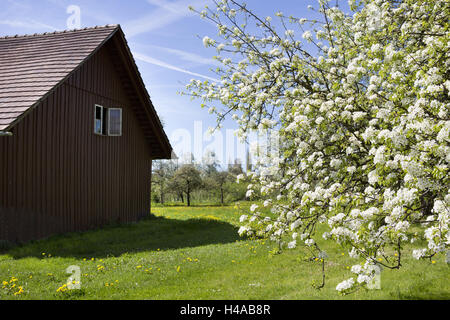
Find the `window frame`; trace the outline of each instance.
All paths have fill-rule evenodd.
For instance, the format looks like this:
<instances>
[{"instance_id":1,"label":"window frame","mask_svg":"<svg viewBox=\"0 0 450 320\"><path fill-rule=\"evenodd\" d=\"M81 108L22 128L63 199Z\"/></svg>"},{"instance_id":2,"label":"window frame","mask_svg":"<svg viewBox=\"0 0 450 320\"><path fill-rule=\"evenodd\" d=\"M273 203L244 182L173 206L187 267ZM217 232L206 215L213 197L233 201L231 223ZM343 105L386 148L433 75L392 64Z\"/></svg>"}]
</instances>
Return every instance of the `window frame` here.
<instances>
[{"instance_id":1,"label":"window frame","mask_svg":"<svg viewBox=\"0 0 450 320\"><path fill-rule=\"evenodd\" d=\"M109 123L107 131L108 136L117 137L121 137L123 134L123 108L113 107L114 108L109 108L107 109L108 125ZM120 119L119 117L120 123L120 133L118 134L112 134L111 131L111 111L119 111L120 115Z\"/></svg>"},{"instance_id":2,"label":"window frame","mask_svg":"<svg viewBox=\"0 0 450 320\"><path fill-rule=\"evenodd\" d=\"M94 106L94 134L101 136L104 136L103 131L104 133L104 109L105 109L102 105L96 104ZM101 117L100 121L101 121L100 133L99 133L96 131L97 127L96 128L97 122L97 114L97 110L98 106L101 110Z\"/></svg>"}]
</instances>

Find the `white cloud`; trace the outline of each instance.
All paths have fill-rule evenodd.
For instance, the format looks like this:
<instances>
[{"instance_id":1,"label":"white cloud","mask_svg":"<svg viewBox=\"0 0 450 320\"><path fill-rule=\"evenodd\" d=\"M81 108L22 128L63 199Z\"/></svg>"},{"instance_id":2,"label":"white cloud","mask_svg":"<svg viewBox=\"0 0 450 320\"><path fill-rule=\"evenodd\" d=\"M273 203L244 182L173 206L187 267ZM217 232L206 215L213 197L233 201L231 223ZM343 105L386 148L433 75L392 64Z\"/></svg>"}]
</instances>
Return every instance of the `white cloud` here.
<instances>
[{"instance_id":1,"label":"white cloud","mask_svg":"<svg viewBox=\"0 0 450 320\"><path fill-rule=\"evenodd\" d=\"M163 0L147 0L148 3L161 8L171 11L175 13L178 13L180 8L178 7L176 3L170 2Z\"/></svg>"},{"instance_id":2,"label":"white cloud","mask_svg":"<svg viewBox=\"0 0 450 320\"><path fill-rule=\"evenodd\" d=\"M10 27L17 28L23 28L35 30L42 29L46 29L54 31L58 30L57 28L37 21L27 19L25 20L15 20L3 19L1 20L0 21L0 25L6 25Z\"/></svg>"},{"instance_id":3,"label":"white cloud","mask_svg":"<svg viewBox=\"0 0 450 320\"><path fill-rule=\"evenodd\" d=\"M177 67L162 61L146 55L140 53L134 52L133 55L135 59L148 63L155 65L172 70L202 78L210 80L215 82L219 82L219 80L208 76L193 72L192 72L188 70Z\"/></svg>"},{"instance_id":4,"label":"white cloud","mask_svg":"<svg viewBox=\"0 0 450 320\"><path fill-rule=\"evenodd\" d=\"M194 53L183 50L165 47L154 45L147 45L146 47L148 48L157 49L175 56L184 61L193 63L197 65L222 66L219 62L211 58L207 58ZM138 44L137 44L138 47L144 47Z\"/></svg>"},{"instance_id":5,"label":"white cloud","mask_svg":"<svg viewBox=\"0 0 450 320\"><path fill-rule=\"evenodd\" d=\"M147 15L138 19L129 22L124 24L124 29L128 39L129 38L144 33L153 31L169 25L192 14L188 8L190 5L194 6L204 6L207 2L204 0L180 0L176 2L170 2L162 0L146 0L151 4L158 7L158 8Z\"/></svg>"}]
</instances>

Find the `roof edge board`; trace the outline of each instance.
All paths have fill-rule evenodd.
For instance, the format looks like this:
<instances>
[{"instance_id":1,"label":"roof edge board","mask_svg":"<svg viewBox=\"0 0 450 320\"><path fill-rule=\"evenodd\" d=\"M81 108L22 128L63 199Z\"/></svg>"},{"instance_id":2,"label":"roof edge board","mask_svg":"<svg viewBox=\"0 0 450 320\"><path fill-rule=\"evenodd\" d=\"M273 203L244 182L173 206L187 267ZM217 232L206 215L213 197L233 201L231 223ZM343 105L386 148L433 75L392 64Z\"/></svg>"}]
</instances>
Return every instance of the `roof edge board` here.
<instances>
[{"instance_id":1,"label":"roof edge board","mask_svg":"<svg viewBox=\"0 0 450 320\"><path fill-rule=\"evenodd\" d=\"M172 154L173 149L167 136L165 133L156 111L151 100L142 78L126 40L125 36L119 25L119 34L121 38L120 42L124 45L120 46L119 40L113 39L116 47L121 57L126 62L126 69L134 86L137 90L138 96L149 118L152 125L152 131L158 138L157 140L165 154L163 157L170 158ZM134 73L136 77L131 76Z\"/></svg>"}]
</instances>

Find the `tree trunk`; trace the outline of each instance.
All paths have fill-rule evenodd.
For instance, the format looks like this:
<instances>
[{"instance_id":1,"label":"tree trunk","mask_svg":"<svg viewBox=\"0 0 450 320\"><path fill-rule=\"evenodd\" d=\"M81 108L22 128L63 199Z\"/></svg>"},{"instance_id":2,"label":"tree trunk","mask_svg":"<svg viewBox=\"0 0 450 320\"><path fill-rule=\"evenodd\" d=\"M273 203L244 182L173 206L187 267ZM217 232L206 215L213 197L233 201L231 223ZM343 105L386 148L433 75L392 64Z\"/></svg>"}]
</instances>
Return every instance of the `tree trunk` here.
<instances>
[{"instance_id":1,"label":"tree trunk","mask_svg":"<svg viewBox=\"0 0 450 320\"><path fill-rule=\"evenodd\" d=\"M187 185L187 190L186 194L187 198L187 206L190 207L190 185L188 180Z\"/></svg>"},{"instance_id":2,"label":"tree trunk","mask_svg":"<svg viewBox=\"0 0 450 320\"><path fill-rule=\"evenodd\" d=\"M224 191L222 187L221 190L221 204L224 205Z\"/></svg>"}]
</instances>

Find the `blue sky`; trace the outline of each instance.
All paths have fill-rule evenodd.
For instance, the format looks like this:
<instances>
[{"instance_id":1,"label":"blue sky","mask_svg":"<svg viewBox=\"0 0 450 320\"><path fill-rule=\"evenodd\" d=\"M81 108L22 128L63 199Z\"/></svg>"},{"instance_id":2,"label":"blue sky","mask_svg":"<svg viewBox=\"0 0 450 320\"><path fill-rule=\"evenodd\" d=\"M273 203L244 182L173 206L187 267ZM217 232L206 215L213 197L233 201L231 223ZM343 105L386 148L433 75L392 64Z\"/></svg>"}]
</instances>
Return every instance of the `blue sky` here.
<instances>
[{"instance_id":1,"label":"blue sky","mask_svg":"<svg viewBox=\"0 0 450 320\"><path fill-rule=\"evenodd\" d=\"M201 39L205 36L215 37L217 33L216 27L187 10L189 5L201 9L206 5L212 6L210 0L104 0L100 1L76 0L1 0L0 4L0 35L30 34L67 29L67 19L72 15L66 12L69 6L74 5L80 7L81 27L110 24L121 24L153 102L161 119L165 124L165 130L178 155L191 151L198 160L205 151L217 148L223 150L214 150L220 157L223 164L237 157L242 158L242 147L233 146L225 148L231 142L218 143L213 138L209 139L204 134L210 126L215 126L215 118L204 109L200 108L200 101L192 101L187 97L178 94L191 79L217 78L210 69L215 67L216 62L211 58L216 54L216 50L204 48ZM260 16L273 16L278 11L301 18L312 15L306 6L317 4L316 0L248 0L246 4ZM228 120L222 133L223 140L227 135L226 130L236 130L234 123ZM235 152L229 152L233 147Z\"/></svg>"}]
</instances>

